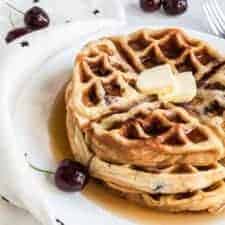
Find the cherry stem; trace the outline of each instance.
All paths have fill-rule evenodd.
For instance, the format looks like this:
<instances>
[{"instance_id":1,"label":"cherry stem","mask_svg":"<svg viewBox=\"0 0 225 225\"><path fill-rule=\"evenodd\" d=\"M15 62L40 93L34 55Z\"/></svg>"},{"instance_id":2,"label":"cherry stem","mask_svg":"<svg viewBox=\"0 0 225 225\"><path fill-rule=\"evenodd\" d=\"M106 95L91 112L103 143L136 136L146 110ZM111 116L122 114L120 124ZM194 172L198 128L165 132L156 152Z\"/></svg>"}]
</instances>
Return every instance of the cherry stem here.
<instances>
[{"instance_id":1,"label":"cherry stem","mask_svg":"<svg viewBox=\"0 0 225 225\"><path fill-rule=\"evenodd\" d=\"M20 10L19 10L11 4L7 2L4 3L8 6L8 7L13 9L18 13L24 15L25 13Z\"/></svg>"},{"instance_id":2,"label":"cherry stem","mask_svg":"<svg viewBox=\"0 0 225 225\"><path fill-rule=\"evenodd\" d=\"M42 169L41 169L35 166L29 162L27 158L27 154L25 154L25 157L26 161L31 168L41 173L43 173L51 175L55 174L56 173L48 170Z\"/></svg>"},{"instance_id":3,"label":"cherry stem","mask_svg":"<svg viewBox=\"0 0 225 225\"><path fill-rule=\"evenodd\" d=\"M10 11L9 17L10 23L13 28L15 27L15 25L13 21L11 12Z\"/></svg>"},{"instance_id":4,"label":"cherry stem","mask_svg":"<svg viewBox=\"0 0 225 225\"><path fill-rule=\"evenodd\" d=\"M30 163L28 161L28 165L33 169L39 172L44 173L51 175L55 174L56 173L51 171L38 168Z\"/></svg>"}]
</instances>

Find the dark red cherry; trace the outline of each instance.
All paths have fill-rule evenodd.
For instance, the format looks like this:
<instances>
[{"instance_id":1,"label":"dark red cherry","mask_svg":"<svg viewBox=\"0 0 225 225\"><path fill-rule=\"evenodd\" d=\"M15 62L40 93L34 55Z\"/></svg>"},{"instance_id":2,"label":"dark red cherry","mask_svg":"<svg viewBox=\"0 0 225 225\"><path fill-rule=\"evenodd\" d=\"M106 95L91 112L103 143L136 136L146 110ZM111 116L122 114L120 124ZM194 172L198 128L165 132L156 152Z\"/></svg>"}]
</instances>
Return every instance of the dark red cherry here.
<instances>
[{"instance_id":1,"label":"dark red cherry","mask_svg":"<svg viewBox=\"0 0 225 225\"><path fill-rule=\"evenodd\" d=\"M25 23L30 29L35 30L41 29L44 28L48 26L50 22L49 16L48 15L42 8L35 6L28 10L24 15L24 21Z\"/></svg>"},{"instance_id":2,"label":"dark red cherry","mask_svg":"<svg viewBox=\"0 0 225 225\"><path fill-rule=\"evenodd\" d=\"M171 15L175 15L180 14L184 12L185 12L188 7L188 3L187 0L163 0L163 7L166 13Z\"/></svg>"},{"instance_id":3,"label":"dark red cherry","mask_svg":"<svg viewBox=\"0 0 225 225\"><path fill-rule=\"evenodd\" d=\"M31 32L31 29L24 27L20 27L22 28L16 28L8 32L6 37L5 40L8 44L9 43L18 38L22 36Z\"/></svg>"},{"instance_id":4,"label":"dark red cherry","mask_svg":"<svg viewBox=\"0 0 225 225\"><path fill-rule=\"evenodd\" d=\"M84 188L87 183L89 178L88 171L84 166L77 162L68 159L64 159L59 165L58 169L56 170L55 177L55 183L57 187L61 190L68 192L80 191Z\"/></svg>"},{"instance_id":5,"label":"dark red cherry","mask_svg":"<svg viewBox=\"0 0 225 225\"><path fill-rule=\"evenodd\" d=\"M160 9L162 1L160 0L140 0L140 6L144 11L148 12L152 12L157 10Z\"/></svg>"}]
</instances>

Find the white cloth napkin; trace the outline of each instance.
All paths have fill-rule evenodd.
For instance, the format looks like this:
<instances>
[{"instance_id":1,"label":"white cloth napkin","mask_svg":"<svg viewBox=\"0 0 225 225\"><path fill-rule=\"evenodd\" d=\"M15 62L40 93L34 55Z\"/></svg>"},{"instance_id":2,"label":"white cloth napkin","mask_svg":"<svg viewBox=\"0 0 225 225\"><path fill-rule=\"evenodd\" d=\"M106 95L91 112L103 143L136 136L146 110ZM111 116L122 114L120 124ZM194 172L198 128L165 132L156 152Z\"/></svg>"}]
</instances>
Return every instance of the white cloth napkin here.
<instances>
[{"instance_id":1,"label":"white cloth napkin","mask_svg":"<svg viewBox=\"0 0 225 225\"><path fill-rule=\"evenodd\" d=\"M9 14L11 15L13 22L16 26L23 26L21 15L10 9L1 0L0 4L0 44L2 57L0 62L1 72L2 93L0 97L0 107L3 113L0 124L0 138L1 142L0 149L1 151L0 164L1 177L0 182L0 194L4 199L8 199L12 204L24 208L45 225L51 225L55 224L60 225L61 221L67 221L67 225L74 225L74 216L72 216L73 208L69 203L63 206L59 204L61 198L63 198L64 202L72 198L81 198L81 195L65 195L60 192L41 175L30 169L24 157L24 153L28 147L28 143L23 143L23 139L19 142L15 144L16 129L12 125L12 111L16 108L9 104L14 104L12 99L16 96L11 96L12 89L17 89L20 83L18 78L24 76L23 72L31 70L30 65L42 63L74 40L76 42L82 37L98 31L104 28L122 25L125 21L124 11L119 0L113 0L109 1L101 0L77 0L57 1L53 0L34 2L25 0L19 1L10 1L10 3L19 9L24 11L34 5L38 5L46 10L50 16L52 28L47 29L43 32L37 32L35 35L27 36L26 40L32 42L36 48L31 48L21 51L20 60L16 61L14 57L18 57L19 52L17 43L22 40L16 40L12 46L6 46L4 39L6 33L10 28ZM50 165L54 166L47 153L43 153L42 158L36 159L33 153L32 158L42 166ZM78 222L80 217L92 209L88 202L83 207L88 210L81 210L77 217ZM49 40L49 45L43 49L39 48L44 40L45 42L47 36ZM29 59L23 58L29 54ZM37 142L37 146L32 146L31 148L39 147ZM13 66L8 62L14 62ZM6 78L12 75L11 79ZM94 13L95 9L99 12Z\"/></svg>"},{"instance_id":2,"label":"white cloth napkin","mask_svg":"<svg viewBox=\"0 0 225 225\"><path fill-rule=\"evenodd\" d=\"M51 26L71 22L76 21L80 21L99 19L114 19L123 23L125 20L125 14L123 6L120 0L67 0L65 1L47 0L0 0L0 47L6 44L4 40L7 32L15 27L24 27L23 16L15 10L7 6L6 2L10 3L13 6L20 11L25 12L29 9L34 6L38 6L44 9L48 14L51 20L50 23Z\"/></svg>"}]
</instances>

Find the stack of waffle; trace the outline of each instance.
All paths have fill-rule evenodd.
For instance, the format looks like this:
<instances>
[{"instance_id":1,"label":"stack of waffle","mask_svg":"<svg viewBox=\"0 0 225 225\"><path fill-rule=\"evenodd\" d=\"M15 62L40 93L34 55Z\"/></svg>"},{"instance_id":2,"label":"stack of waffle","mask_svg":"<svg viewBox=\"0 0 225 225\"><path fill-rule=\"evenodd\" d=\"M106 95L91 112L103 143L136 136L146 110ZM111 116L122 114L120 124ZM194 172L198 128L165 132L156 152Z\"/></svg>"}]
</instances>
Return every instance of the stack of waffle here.
<instances>
[{"instance_id":1,"label":"stack of waffle","mask_svg":"<svg viewBox=\"0 0 225 225\"><path fill-rule=\"evenodd\" d=\"M225 153L225 58L203 41L189 37L183 31L176 29L151 30L144 29L128 35L105 38L87 44L77 56L72 80L68 86L66 94L67 112L67 125L68 135L75 159L88 167L91 175L116 190L123 196L133 201L146 205L150 207L173 212L190 211L205 211L216 212L222 210L225 204L225 165L223 160ZM175 74L189 70L194 74L198 87L198 94L191 102L183 104L164 103L159 101L157 97L143 94L136 88L136 82L140 73L144 70L162 64L169 64Z\"/></svg>"}]
</instances>

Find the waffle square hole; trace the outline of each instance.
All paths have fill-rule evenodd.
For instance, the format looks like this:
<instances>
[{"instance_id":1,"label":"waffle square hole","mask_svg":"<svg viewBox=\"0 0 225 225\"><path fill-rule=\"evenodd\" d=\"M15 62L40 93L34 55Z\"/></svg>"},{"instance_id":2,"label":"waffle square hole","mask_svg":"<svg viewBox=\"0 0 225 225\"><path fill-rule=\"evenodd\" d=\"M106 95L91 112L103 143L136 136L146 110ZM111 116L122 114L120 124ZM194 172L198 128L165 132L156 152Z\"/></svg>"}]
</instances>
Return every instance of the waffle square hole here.
<instances>
[{"instance_id":1,"label":"waffle square hole","mask_svg":"<svg viewBox=\"0 0 225 225\"><path fill-rule=\"evenodd\" d=\"M171 173L176 174L183 174L192 173L193 172L191 168L190 167L190 166L183 164L179 165L175 166L175 167L171 172Z\"/></svg>"},{"instance_id":2,"label":"waffle square hole","mask_svg":"<svg viewBox=\"0 0 225 225\"><path fill-rule=\"evenodd\" d=\"M190 141L192 141L192 142L197 144L198 143L202 142L207 141L208 137L198 128L195 128L190 131L190 132L186 134Z\"/></svg>"},{"instance_id":3,"label":"waffle square hole","mask_svg":"<svg viewBox=\"0 0 225 225\"><path fill-rule=\"evenodd\" d=\"M122 89L120 85L116 79L113 80L109 83L104 84L103 86L105 91L105 95L111 96L115 96L120 97L122 96L124 90Z\"/></svg>"},{"instance_id":4,"label":"waffle square hole","mask_svg":"<svg viewBox=\"0 0 225 225\"><path fill-rule=\"evenodd\" d=\"M220 182L216 182L218 183L215 183L212 185L208 187L203 189L204 192L210 192L214 191L218 189L222 186L222 183Z\"/></svg>"},{"instance_id":5,"label":"waffle square hole","mask_svg":"<svg viewBox=\"0 0 225 225\"><path fill-rule=\"evenodd\" d=\"M160 48L163 53L165 56L166 57L170 59L175 59L182 55L182 53L183 53L185 49L184 46L180 45L176 37L176 35L173 35L170 39L160 45Z\"/></svg>"},{"instance_id":6,"label":"waffle square hole","mask_svg":"<svg viewBox=\"0 0 225 225\"><path fill-rule=\"evenodd\" d=\"M225 108L223 106L222 107L218 101L215 100L213 101L206 107L205 106L204 112L209 115L216 116L216 115L218 116L222 115L225 110Z\"/></svg>"},{"instance_id":7,"label":"waffle square hole","mask_svg":"<svg viewBox=\"0 0 225 225\"><path fill-rule=\"evenodd\" d=\"M180 200L189 199L193 197L198 193L196 192L186 192L188 193L183 193L175 194L174 197L176 200Z\"/></svg>"},{"instance_id":8,"label":"waffle square hole","mask_svg":"<svg viewBox=\"0 0 225 225\"><path fill-rule=\"evenodd\" d=\"M98 59L98 60L94 62L90 62L88 63L90 68L95 75L97 76L104 77L109 76L112 72L111 70L105 67L103 59Z\"/></svg>"},{"instance_id":9,"label":"waffle square hole","mask_svg":"<svg viewBox=\"0 0 225 225\"><path fill-rule=\"evenodd\" d=\"M135 116L137 119L137 120L142 121L147 118L147 114L144 112L140 111L136 113Z\"/></svg>"},{"instance_id":10,"label":"waffle square hole","mask_svg":"<svg viewBox=\"0 0 225 225\"><path fill-rule=\"evenodd\" d=\"M140 72L136 67L132 58L129 54L124 48L120 42L118 41L113 40L113 42L116 48L119 53L120 57L130 66L137 72Z\"/></svg>"},{"instance_id":11,"label":"waffle square hole","mask_svg":"<svg viewBox=\"0 0 225 225\"><path fill-rule=\"evenodd\" d=\"M144 130L148 135L152 136L156 136L161 135L169 131L170 127L170 126L164 124L159 118L155 117L154 119L153 117L151 121L145 121L141 124Z\"/></svg>"},{"instance_id":12,"label":"waffle square hole","mask_svg":"<svg viewBox=\"0 0 225 225\"><path fill-rule=\"evenodd\" d=\"M193 63L190 55L188 55L183 62L177 65L176 66L176 67L178 71L178 72L182 73L183 72L192 71L192 72L194 75L197 71L196 67L194 65L194 63Z\"/></svg>"},{"instance_id":13,"label":"waffle square hole","mask_svg":"<svg viewBox=\"0 0 225 225\"><path fill-rule=\"evenodd\" d=\"M210 63L211 62L216 60L216 58L211 55L210 54L206 48L200 50L196 52L195 51L195 55L200 62L201 64L206 65Z\"/></svg>"},{"instance_id":14,"label":"waffle square hole","mask_svg":"<svg viewBox=\"0 0 225 225\"><path fill-rule=\"evenodd\" d=\"M213 165L198 166L194 166L199 170L197 171L208 171L214 169L216 169L217 168L215 164L211 164Z\"/></svg>"},{"instance_id":15,"label":"waffle square hole","mask_svg":"<svg viewBox=\"0 0 225 225\"><path fill-rule=\"evenodd\" d=\"M164 142L164 144L169 145L176 146L180 146L185 145L185 141L179 137L180 136L176 133L174 133L174 134L168 137Z\"/></svg>"},{"instance_id":16,"label":"waffle square hole","mask_svg":"<svg viewBox=\"0 0 225 225\"><path fill-rule=\"evenodd\" d=\"M107 128L108 131L115 130L116 129L120 129L123 125L124 123L120 121L116 121L114 122L108 127Z\"/></svg>"},{"instance_id":17,"label":"waffle square hole","mask_svg":"<svg viewBox=\"0 0 225 225\"><path fill-rule=\"evenodd\" d=\"M223 67L225 66L225 62L223 62L218 64L217 64L211 68L210 68L208 72L206 72L198 83L199 88L200 87L204 87L209 83L207 83L210 78L214 78L212 77L215 76L218 72L221 73L225 74L224 68Z\"/></svg>"},{"instance_id":18,"label":"waffle square hole","mask_svg":"<svg viewBox=\"0 0 225 225\"><path fill-rule=\"evenodd\" d=\"M160 201L160 199L162 195L158 194L149 194L150 197L155 201Z\"/></svg>"},{"instance_id":19,"label":"waffle square hole","mask_svg":"<svg viewBox=\"0 0 225 225\"><path fill-rule=\"evenodd\" d=\"M130 123L128 120L128 124L123 128L123 135L129 139L138 139L140 138L139 133L136 126L135 122L131 121Z\"/></svg>"},{"instance_id":20,"label":"waffle square hole","mask_svg":"<svg viewBox=\"0 0 225 225\"><path fill-rule=\"evenodd\" d=\"M225 91L225 85L219 82L214 82L216 83L211 83L207 84L205 88L208 89L214 90L218 90Z\"/></svg>"},{"instance_id":21,"label":"waffle square hole","mask_svg":"<svg viewBox=\"0 0 225 225\"><path fill-rule=\"evenodd\" d=\"M150 41L146 40L144 36L143 35L139 35L139 36L132 40L128 41L128 45L135 51L141 51L148 47L150 45Z\"/></svg>"},{"instance_id":22,"label":"waffle square hole","mask_svg":"<svg viewBox=\"0 0 225 225\"><path fill-rule=\"evenodd\" d=\"M85 91L83 95L83 99L82 99L84 104L89 107L91 107L97 105L100 101L100 99L97 93L97 88L95 84L93 84L90 88Z\"/></svg>"},{"instance_id":23,"label":"waffle square hole","mask_svg":"<svg viewBox=\"0 0 225 225\"><path fill-rule=\"evenodd\" d=\"M148 50L147 54L141 57L140 59L143 65L147 68L151 68L155 66L164 64L165 62L161 59L159 57L156 52L156 49L154 48L152 48Z\"/></svg>"}]
</instances>

